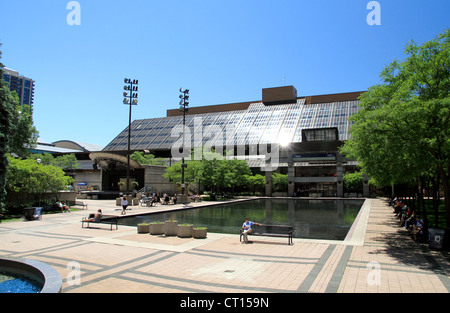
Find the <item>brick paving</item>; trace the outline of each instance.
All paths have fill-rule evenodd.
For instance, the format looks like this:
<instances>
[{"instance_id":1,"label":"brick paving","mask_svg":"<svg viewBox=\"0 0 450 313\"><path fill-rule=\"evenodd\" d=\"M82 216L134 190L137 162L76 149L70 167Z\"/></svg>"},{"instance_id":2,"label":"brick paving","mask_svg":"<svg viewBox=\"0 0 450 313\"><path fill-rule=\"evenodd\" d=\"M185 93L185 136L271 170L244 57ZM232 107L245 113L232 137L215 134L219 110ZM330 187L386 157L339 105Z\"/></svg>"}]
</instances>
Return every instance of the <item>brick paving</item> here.
<instances>
[{"instance_id":1,"label":"brick paving","mask_svg":"<svg viewBox=\"0 0 450 313\"><path fill-rule=\"evenodd\" d=\"M80 219L102 207L103 214L120 215L120 208L111 200L84 200L88 205L88 210L42 216L42 220L33 222L19 221L0 224L0 257L32 259L44 262L58 270L63 279L62 293L202 293L206 292L229 293L267 292L272 293L427 293L448 293L450 289L450 257L448 252L430 250L427 245L415 243L397 223L390 207L381 199L368 199L348 237L343 241L294 239L294 246L288 246L283 238L253 237L253 244L247 245L240 244L238 235L218 234L209 233L207 239L182 238L137 234L136 227L122 226L110 232L108 224L89 229L81 228ZM126 215L160 211L184 207L182 206L133 207ZM209 205L208 202L191 204L195 206Z\"/></svg>"}]
</instances>

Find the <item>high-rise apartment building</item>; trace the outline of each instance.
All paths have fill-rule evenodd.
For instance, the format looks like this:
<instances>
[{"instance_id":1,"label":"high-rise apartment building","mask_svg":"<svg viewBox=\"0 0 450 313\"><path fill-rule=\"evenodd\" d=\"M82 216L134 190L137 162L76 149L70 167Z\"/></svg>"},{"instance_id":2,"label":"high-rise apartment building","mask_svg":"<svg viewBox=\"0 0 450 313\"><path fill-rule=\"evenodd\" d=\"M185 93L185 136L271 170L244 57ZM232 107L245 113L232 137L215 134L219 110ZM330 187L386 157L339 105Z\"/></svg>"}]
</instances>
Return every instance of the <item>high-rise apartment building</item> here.
<instances>
[{"instance_id":1,"label":"high-rise apartment building","mask_svg":"<svg viewBox=\"0 0 450 313\"><path fill-rule=\"evenodd\" d=\"M32 105L34 96L34 80L20 75L17 71L6 68L2 68L3 76L3 80L8 84L10 91L16 91L21 105Z\"/></svg>"}]
</instances>

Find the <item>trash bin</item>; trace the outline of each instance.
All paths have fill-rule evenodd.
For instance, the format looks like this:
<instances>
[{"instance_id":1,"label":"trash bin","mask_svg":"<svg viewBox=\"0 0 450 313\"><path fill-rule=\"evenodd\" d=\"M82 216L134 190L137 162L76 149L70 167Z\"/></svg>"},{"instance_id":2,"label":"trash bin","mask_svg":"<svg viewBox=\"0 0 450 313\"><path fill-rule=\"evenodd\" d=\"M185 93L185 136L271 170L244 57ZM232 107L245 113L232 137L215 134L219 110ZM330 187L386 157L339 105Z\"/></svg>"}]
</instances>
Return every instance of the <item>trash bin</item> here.
<instances>
[{"instance_id":1,"label":"trash bin","mask_svg":"<svg viewBox=\"0 0 450 313\"><path fill-rule=\"evenodd\" d=\"M35 208L34 208L28 207L30 208L24 208L25 219L29 221L33 221L34 219L33 215L34 215Z\"/></svg>"},{"instance_id":2,"label":"trash bin","mask_svg":"<svg viewBox=\"0 0 450 313\"><path fill-rule=\"evenodd\" d=\"M34 211L34 212L33 216L34 220L40 220L42 217L43 208L41 207L36 207Z\"/></svg>"},{"instance_id":3,"label":"trash bin","mask_svg":"<svg viewBox=\"0 0 450 313\"><path fill-rule=\"evenodd\" d=\"M442 250L443 246L445 231L444 229L437 229L429 228L428 231L429 243L429 247L432 249Z\"/></svg>"},{"instance_id":4,"label":"trash bin","mask_svg":"<svg viewBox=\"0 0 450 313\"><path fill-rule=\"evenodd\" d=\"M28 207L28 208L24 208L24 212L26 220L31 221L41 219L43 207Z\"/></svg>"}]
</instances>

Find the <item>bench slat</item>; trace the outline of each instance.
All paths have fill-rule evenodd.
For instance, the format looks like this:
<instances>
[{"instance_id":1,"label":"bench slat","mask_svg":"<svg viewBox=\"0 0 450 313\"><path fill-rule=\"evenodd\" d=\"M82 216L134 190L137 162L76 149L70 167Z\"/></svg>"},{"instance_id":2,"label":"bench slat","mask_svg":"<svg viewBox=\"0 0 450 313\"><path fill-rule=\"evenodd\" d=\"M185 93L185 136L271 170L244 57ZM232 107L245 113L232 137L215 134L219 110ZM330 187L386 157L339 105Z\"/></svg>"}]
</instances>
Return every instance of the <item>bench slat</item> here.
<instances>
[{"instance_id":1,"label":"bench slat","mask_svg":"<svg viewBox=\"0 0 450 313\"><path fill-rule=\"evenodd\" d=\"M113 230L112 228L114 224L116 227L116 231L118 228L117 219L107 218L109 219L104 219L102 218L101 220L97 222L93 221L84 220L80 221L82 222L82 228L84 228L84 223L87 223L87 228L89 228L89 223L98 224L110 224L111 226L111 231Z\"/></svg>"}]
</instances>

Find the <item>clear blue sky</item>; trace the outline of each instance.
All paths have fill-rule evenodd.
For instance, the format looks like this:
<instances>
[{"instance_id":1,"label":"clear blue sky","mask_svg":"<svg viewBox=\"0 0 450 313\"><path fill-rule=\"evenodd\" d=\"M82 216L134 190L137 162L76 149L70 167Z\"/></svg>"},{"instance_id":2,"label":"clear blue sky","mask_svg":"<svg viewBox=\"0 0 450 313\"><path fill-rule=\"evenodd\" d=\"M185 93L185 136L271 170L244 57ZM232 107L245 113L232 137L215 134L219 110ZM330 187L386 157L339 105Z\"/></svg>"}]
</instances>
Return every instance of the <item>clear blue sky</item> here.
<instances>
[{"instance_id":1,"label":"clear blue sky","mask_svg":"<svg viewBox=\"0 0 450 313\"><path fill-rule=\"evenodd\" d=\"M3 55L1 62L36 81L34 108L34 120L43 141L51 142L64 139L102 145L106 145L128 125L128 106L122 105L123 77L139 79L139 105L133 108L133 119L164 117L167 109L178 108L180 86L191 90L191 106L199 106L247 101L260 100L262 88L290 85L296 86L299 96L359 91L378 83L381 70L394 59L404 59L404 47L412 39L419 43L430 40L450 26L450 0L378 0L381 7L381 25L369 26L365 20L370 11L366 7L370 0L270 0L163 0L79 0L81 25L68 26L66 17L72 11L65 9L70 0L1 0L0 39Z\"/></svg>"}]
</instances>

